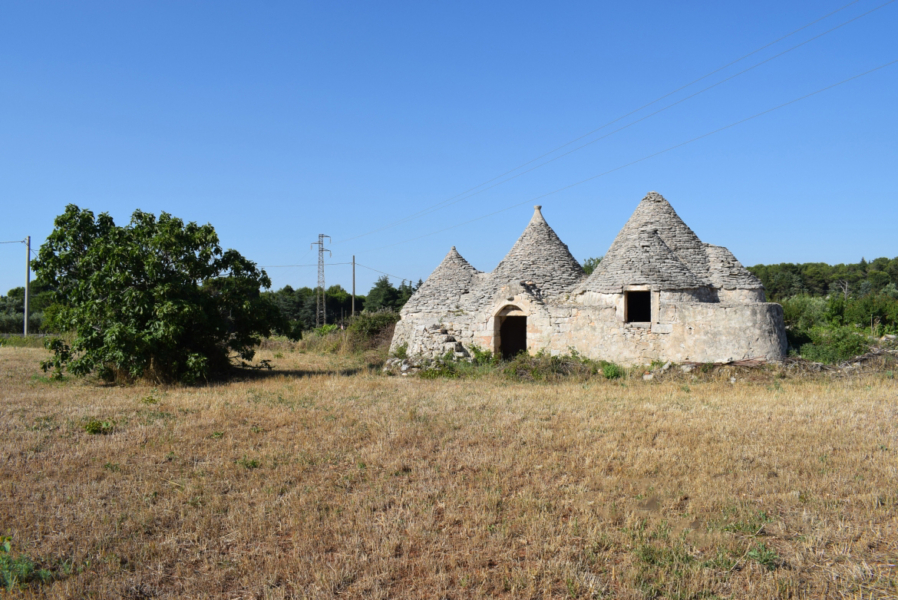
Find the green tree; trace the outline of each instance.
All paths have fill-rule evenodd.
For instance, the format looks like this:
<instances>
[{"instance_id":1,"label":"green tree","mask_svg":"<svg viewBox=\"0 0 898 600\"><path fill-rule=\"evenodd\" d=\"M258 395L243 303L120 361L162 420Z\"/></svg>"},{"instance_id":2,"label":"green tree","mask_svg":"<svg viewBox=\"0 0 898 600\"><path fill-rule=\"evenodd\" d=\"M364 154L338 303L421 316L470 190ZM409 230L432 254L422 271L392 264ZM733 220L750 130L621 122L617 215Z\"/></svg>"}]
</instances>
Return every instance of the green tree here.
<instances>
[{"instance_id":1,"label":"green tree","mask_svg":"<svg viewBox=\"0 0 898 600\"><path fill-rule=\"evenodd\" d=\"M33 262L34 270L54 291L59 307L53 316L56 326L75 335L71 347L56 339L51 344L55 356L44 364L44 368L67 369L78 376L94 372L107 379L118 375L130 378L150 377L156 380L192 382L222 374L230 367L232 358L251 360L261 336L270 335L273 330L287 331L287 324L274 302L260 294L260 288L271 287L267 274L234 250L222 250L213 226L187 223L164 212L159 217L136 210L128 226L118 227L107 213L96 215L71 204L55 221L55 227Z\"/></svg>"},{"instance_id":2,"label":"green tree","mask_svg":"<svg viewBox=\"0 0 898 600\"><path fill-rule=\"evenodd\" d=\"M384 275L377 280L372 288L366 296L365 308L369 311L375 311L381 309L395 309L400 297L400 291L390 283L388 276Z\"/></svg>"},{"instance_id":3,"label":"green tree","mask_svg":"<svg viewBox=\"0 0 898 600\"><path fill-rule=\"evenodd\" d=\"M583 268L584 272L588 275L592 274L597 267L601 263L602 257L591 257L586 259L583 263Z\"/></svg>"}]
</instances>

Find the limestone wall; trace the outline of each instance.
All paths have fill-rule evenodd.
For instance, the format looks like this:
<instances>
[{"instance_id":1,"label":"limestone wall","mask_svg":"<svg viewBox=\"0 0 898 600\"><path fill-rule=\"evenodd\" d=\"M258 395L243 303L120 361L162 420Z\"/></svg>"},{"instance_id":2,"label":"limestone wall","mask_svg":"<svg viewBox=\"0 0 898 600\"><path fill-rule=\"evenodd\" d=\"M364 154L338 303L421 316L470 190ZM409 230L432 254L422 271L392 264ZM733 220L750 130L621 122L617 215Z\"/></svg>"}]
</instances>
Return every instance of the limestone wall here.
<instances>
[{"instance_id":1,"label":"limestone wall","mask_svg":"<svg viewBox=\"0 0 898 600\"><path fill-rule=\"evenodd\" d=\"M497 315L507 306L516 306L528 316L527 327L528 352L534 353L544 349L553 354L569 354L572 349L593 359L610 361L625 365L646 364L654 360L671 360L675 362L724 362L753 358L779 361L784 358L787 346L781 305L757 302L747 304L695 303L661 304L656 323L645 324L624 323L619 317L619 309L616 305L587 306L572 304L544 305L522 296L499 299L491 309L477 315L417 313L405 316L397 325L392 350L405 343L410 355L436 357L451 351L465 357L472 344L482 349L497 350Z\"/></svg>"}]
</instances>

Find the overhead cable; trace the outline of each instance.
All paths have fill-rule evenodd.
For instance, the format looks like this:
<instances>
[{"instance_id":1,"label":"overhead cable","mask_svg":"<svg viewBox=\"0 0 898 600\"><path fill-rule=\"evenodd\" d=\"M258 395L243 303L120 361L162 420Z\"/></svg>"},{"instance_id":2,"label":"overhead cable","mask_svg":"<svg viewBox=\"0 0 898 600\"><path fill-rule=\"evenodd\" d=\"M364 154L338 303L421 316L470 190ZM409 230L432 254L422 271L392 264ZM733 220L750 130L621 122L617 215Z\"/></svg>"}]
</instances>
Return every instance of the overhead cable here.
<instances>
[{"instance_id":1,"label":"overhead cable","mask_svg":"<svg viewBox=\"0 0 898 600\"><path fill-rule=\"evenodd\" d=\"M361 264L357 262L355 264L364 268L386 275L395 279L400 279L403 281L412 281L412 279L403 278L398 276L387 273Z\"/></svg>"},{"instance_id":2,"label":"overhead cable","mask_svg":"<svg viewBox=\"0 0 898 600\"><path fill-rule=\"evenodd\" d=\"M587 143L479 191L475 190L513 173L607 127L624 119L733 65L825 19L857 3L860 0L854 0L845 5L720 67L643 105L545 153L495 177L443 201L380 228L338 241L333 244L342 243L370 235L408 222L502 184L592 144L698 95L819 38L890 4L896 0L891 0L815 36L780 53L701 90L595 140Z\"/></svg>"},{"instance_id":3,"label":"overhead cable","mask_svg":"<svg viewBox=\"0 0 898 600\"><path fill-rule=\"evenodd\" d=\"M496 211L454 225L403 241L368 250L367 253L415 241L487 218L575 187L633 165L669 152L749 121L806 99L890 66L898 62L896 59L861 73L822 88L771 108L713 130L685 141L590 177L557 189L505 207Z\"/></svg>"}]
</instances>

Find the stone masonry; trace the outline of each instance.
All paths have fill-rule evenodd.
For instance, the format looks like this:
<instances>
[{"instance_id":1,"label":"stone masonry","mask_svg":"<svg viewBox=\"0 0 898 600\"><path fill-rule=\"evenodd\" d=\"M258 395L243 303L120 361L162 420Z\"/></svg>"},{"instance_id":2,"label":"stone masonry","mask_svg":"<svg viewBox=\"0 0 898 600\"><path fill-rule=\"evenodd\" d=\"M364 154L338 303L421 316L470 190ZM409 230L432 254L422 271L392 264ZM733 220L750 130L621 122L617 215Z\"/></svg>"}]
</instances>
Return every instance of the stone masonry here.
<instances>
[{"instance_id":1,"label":"stone masonry","mask_svg":"<svg viewBox=\"0 0 898 600\"><path fill-rule=\"evenodd\" d=\"M725 248L702 243L662 196L652 191L641 201L593 273L588 277L543 217L539 205L519 240L491 274L475 270L454 247L402 310L392 344L392 351L404 345L411 356L438 357L449 352L460 358L468 355L473 346L503 354L523 339L528 353L544 350L553 354L567 354L574 350L585 356L629 365L661 360L679 362L725 362L752 358L778 362L784 357L786 342L781 306L766 302L762 284Z\"/></svg>"}]
</instances>

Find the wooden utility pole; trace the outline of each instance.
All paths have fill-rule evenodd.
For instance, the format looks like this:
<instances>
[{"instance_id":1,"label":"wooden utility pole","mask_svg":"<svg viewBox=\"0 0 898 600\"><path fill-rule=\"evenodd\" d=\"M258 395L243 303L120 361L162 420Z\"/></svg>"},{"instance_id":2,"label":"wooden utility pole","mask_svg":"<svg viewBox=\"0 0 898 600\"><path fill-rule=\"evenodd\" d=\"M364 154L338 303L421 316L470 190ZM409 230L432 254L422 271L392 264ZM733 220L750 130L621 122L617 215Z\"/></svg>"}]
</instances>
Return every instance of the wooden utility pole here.
<instances>
[{"instance_id":1,"label":"wooden utility pole","mask_svg":"<svg viewBox=\"0 0 898 600\"><path fill-rule=\"evenodd\" d=\"M351 312L351 316L354 317L355 313L355 295L356 291L355 282L355 255L353 255L352 260L352 297Z\"/></svg>"},{"instance_id":2,"label":"wooden utility pole","mask_svg":"<svg viewBox=\"0 0 898 600\"><path fill-rule=\"evenodd\" d=\"M23 332L25 337L27 337L29 333L29 299L30 277L30 256L31 252L30 245L31 238L30 235L26 237L26 285L24 291L24 323Z\"/></svg>"}]
</instances>

